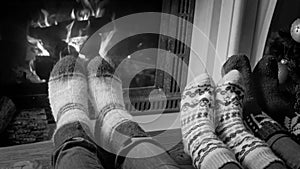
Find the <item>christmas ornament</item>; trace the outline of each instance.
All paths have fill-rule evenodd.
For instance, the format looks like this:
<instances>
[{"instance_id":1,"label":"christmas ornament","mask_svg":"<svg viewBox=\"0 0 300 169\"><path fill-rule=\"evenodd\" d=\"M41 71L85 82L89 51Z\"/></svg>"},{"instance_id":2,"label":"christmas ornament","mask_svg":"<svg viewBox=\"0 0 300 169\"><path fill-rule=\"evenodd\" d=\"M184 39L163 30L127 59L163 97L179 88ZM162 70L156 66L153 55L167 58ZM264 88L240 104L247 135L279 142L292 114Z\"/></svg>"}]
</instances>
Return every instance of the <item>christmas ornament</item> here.
<instances>
[{"instance_id":1,"label":"christmas ornament","mask_svg":"<svg viewBox=\"0 0 300 169\"><path fill-rule=\"evenodd\" d=\"M300 43L300 19L296 19L292 24L290 32L292 37L296 42Z\"/></svg>"}]
</instances>

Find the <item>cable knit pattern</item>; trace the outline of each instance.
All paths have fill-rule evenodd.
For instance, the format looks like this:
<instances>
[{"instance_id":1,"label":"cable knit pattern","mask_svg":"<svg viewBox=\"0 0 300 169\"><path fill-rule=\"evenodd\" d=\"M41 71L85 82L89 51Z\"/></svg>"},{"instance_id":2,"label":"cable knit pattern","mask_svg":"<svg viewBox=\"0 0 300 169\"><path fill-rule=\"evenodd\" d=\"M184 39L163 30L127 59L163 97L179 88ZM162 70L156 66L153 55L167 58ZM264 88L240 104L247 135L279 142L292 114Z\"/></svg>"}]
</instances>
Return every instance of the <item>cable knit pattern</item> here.
<instances>
[{"instance_id":1,"label":"cable knit pattern","mask_svg":"<svg viewBox=\"0 0 300 169\"><path fill-rule=\"evenodd\" d=\"M270 165L273 162L278 161L282 161L276 157L266 143L252 135L246 128L243 123L242 118L242 107L244 96L244 91L242 79L240 74L237 70L233 70L226 74L223 78L218 84L216 90L216 104L217 122L217 126L216 131L220 138L234 151L237 158L241 163L244 167L251 169L263 169Z\"/></svg>"},{"instance_id":2,"label":"cable knit pattern","mask_svg":"<svg viewBox=\"0 0 300 169\"><path fill-rule=\"evenodd\" d=\"M206 74L202 74L194 79L191 83L186 86L183 93L181 103L181 126L183 138L184 147L184 151L192 157L194 166L199 169L201 168L208 169L217 169L222 167L227 163L231 162L235 163L239 165L235 159L234 155L222 141L218 139L215 134L214 115L213 106L214 108L214 85L212 79Z\"/></svg>"}]
</instances>

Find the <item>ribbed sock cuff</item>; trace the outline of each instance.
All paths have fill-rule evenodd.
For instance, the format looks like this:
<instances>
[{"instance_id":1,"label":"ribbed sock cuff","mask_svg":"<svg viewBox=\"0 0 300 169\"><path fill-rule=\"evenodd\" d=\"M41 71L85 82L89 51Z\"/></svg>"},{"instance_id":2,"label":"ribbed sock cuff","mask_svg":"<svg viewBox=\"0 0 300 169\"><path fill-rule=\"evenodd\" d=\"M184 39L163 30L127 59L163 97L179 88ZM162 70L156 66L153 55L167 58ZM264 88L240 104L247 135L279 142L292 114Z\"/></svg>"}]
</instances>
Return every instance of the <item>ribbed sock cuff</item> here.
<instances>
[{"instance_id":1,"label":"ribbed sock cuff","mask_svg":"<svg viewBox=\"0 0 300 169\"><path fill-rule=\"evenodd\" d=\"M247 155L244 160L244 164L250 169L267 169L269 165L276 162L278 163L285 164L279 158L275 156L271 150L271 149L267 148L258 148L255 150L254 150ZM282 166L284 168L285 168L283 164Z\"/></svg>"},{"instance_id":2,"label":"ribbed sock cuff","mask_svg":"<svg viewBox=\"0 0 300 169\"><path fill-rule=\"evenodd\" d=\"M57 123L56 127L59 128L64 125L70 123L76 122L78 121L85 124L86 125L91 129L92 129L92 124L89 118L85 112L81 110L75 109L71 110L69 110L63 114L57 122Z\"/></svg>"},{"instance_id":3,"label":"ribbed sock cuff","mask_svg":"<svg viewBox=\"0 0 300 169\"><path fill-rule=\"evenodd\" d=\"M208 154L203 160L202 165L200 164L202 167L200 168L207 169L219 169L221 168L228 163L234 163L239 166L241 166L240 165L235 158L234 154L230 150L223 148L218 148Z\"/></svg>"},{"instance_id":4,"label":"ribbed sock cuff","mask_svg":"<svg viewBox=\"0 0 300 169\"><path fill-rule=\"evenodd\" d=\"M93 142L93 137L91 132L88 126L85 124L78 121L70 123L69 123L62 126L56 130L53 136L53 140L54 142L55 148L57 148L62 145L62 144L68 140L76 137L80 137L84 139L86 139L92 142Z\"/></svg>"},{"instance_id":5,"label":"ribbed sock cuff","mask_svg":"<svg viewBox=\"0 0 300 169\"><path fill-rule=\"evenodd\" d=\"M274 139L272 138L269 140L276 140L274 141L273 141L271 146L273 150L279 157L283 159L290 168L300 168L300 145L298 144L292 139L288 136L280 136ZM274 137L277 135L273 136Z\"/></svg>"}]
</instances>

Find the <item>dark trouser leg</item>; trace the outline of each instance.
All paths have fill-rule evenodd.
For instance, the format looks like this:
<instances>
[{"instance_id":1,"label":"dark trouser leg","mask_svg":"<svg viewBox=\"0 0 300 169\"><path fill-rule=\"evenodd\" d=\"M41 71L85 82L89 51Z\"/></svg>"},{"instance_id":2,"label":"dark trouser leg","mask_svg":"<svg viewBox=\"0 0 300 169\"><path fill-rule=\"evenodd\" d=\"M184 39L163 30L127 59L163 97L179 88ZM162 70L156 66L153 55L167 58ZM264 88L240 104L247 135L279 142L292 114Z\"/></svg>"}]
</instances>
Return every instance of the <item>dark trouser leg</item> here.
<instances>
[{"instance_id":1,"label":"dark trouser leg","mask_svg":"<svg viewBox=\"0 0 300 169\"><path fill-rule=\"evenodd\" d=\"M53 153L52 160L52 164L55 169L75 169L80 168L99 169L103 169L102 165L99 159L98 149L96 145L88 135L86 131L89 131L88 127L84 126L84 124L80 124L80 122L73 122L75 123L66 124L56 131L54 138L55 151Z\"/></svg>"}]
</instances>

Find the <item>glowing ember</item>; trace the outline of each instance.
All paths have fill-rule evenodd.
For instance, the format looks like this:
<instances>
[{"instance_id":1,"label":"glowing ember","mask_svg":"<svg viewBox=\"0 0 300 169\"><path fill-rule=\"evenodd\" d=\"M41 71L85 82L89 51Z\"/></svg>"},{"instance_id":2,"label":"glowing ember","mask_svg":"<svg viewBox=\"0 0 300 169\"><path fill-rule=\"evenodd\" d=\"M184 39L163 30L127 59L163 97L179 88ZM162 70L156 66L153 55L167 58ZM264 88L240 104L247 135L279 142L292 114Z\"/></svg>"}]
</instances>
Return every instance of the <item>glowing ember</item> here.
<instances>
[{"instance_id":1,"label":"glowing ember","mask_svg":"<svg viewBox=\"0 0 300 169\"><path fill-rule=\"evenodd\" d=\"M37 56L50 56L50 53L45 49L43 45L42 40L38 39L36 39L28 35L27 36L27 40L33 47L34 51Z\"/></svg>"}]
</instances>

